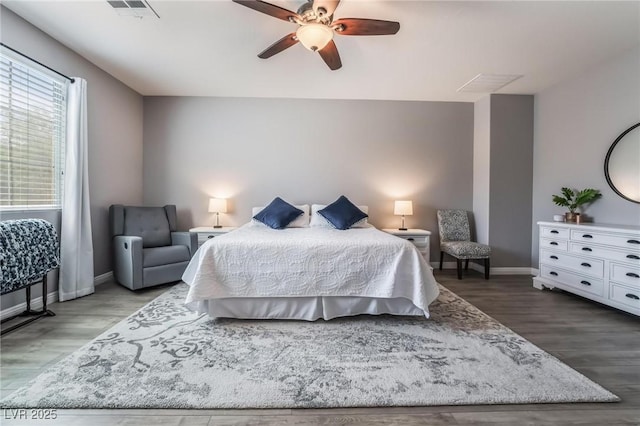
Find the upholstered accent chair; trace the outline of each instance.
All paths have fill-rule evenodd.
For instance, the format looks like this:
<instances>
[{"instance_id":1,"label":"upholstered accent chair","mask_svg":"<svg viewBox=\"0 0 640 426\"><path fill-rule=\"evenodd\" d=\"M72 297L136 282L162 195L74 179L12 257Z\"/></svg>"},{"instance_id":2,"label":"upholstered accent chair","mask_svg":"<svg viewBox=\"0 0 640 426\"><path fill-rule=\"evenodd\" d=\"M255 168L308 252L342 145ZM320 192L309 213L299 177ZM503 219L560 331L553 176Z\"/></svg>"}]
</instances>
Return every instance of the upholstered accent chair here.
<instances>
[{"instance_id":1,"label":"upholstered accent chair","mask_svg":"<svg viewBox=\"0 0 640 426\"><path fill-rule=\"evenodd\" d=\"M133 290L181 280L182 275L191 258L197 249L197 234L188 232L176 232L177 224L176 205L167 205L163 207L142 207L118 205L111 205L109 211L110 229L113 247L113 266L115 281Z\"/></svg>"},{"instance_id":2,"label":"upholstered accent chair","mask_svg":"<svg viewBox=\"0 0 640 426\"><path fill-rule=\"evenodd\" d=\"M471 235L467 211L463 210L448 209L450 210L438 210L437 215L440 238L440 262L439 269L442 270L443 262L443 258L445 253L455 258L457 262L457 271L458 279L462 279L462 260L465 260L465 270L468 270L469 259L484 259L485 279L489 279L491 247L487 245L471 241Z\"/></svg>"}]
</instances>

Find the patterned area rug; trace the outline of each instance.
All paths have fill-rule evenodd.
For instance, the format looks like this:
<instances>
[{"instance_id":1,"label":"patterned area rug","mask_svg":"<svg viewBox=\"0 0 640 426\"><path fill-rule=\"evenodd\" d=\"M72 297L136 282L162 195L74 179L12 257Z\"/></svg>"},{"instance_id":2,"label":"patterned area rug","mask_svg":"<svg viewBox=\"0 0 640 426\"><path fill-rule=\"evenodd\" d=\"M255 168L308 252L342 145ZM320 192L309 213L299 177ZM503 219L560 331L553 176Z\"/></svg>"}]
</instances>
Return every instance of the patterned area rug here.
<instances>
[{"instance_id":1,"label":"patterned area rug","mask_svg":"<svg viewBox=\"0 0 640 426\"><path fill-rule=\"evenodd\" d=\"M617 397L505 327L443 287L440 297L431 307L432 318L368 316L313 322L262 320L215 320L189 311L183 306L187 285L179 284L1 401L2 407L91 408L259 408L354 407L616 401Z\"/></svg>"}]
</instances>

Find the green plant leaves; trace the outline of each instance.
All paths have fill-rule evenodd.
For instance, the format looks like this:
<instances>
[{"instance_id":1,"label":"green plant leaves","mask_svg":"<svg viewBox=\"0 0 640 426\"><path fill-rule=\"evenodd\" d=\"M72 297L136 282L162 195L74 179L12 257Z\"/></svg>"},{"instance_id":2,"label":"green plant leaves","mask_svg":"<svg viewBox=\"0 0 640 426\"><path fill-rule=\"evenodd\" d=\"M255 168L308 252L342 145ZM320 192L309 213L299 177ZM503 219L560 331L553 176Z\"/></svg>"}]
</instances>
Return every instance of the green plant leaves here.
<instances>
[{"instance_id":1,"label":"green plant leaves","mask_svg":"<svg viewBox=\"0 0 640 426\"><path fill-rule=\"evenodd\" d=\"M557 206L568 207L570 212L574 213L577 208L585 204L590 203L601 197L602 195L598 189L588 188L578 191L565 187L561 188L561 192L564 197L557 195L552 195L552 200Z\"/></svg>"}]
</instances>

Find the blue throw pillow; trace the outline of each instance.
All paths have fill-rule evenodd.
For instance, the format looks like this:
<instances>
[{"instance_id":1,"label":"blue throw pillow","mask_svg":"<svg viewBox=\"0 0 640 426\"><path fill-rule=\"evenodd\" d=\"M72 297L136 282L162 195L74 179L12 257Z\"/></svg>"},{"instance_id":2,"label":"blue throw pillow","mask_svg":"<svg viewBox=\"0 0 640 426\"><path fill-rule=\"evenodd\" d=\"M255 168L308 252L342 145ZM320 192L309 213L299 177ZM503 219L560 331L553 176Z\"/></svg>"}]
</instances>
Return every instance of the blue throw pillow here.
<instances>
[{"instance_id":1,"label":"blue throw pillow","mask_svg":"<svg viewBox=\"0 0 640 426\"><path fill-rule=\"evenodd\" d=\"M318 211L318 214L320 214L336 228L342 230L348 229L353 225L368 216L344 196L340 196L335 202Z\"/></svg>"},{"instance_id":2,"label":"blue throw pillow","mask_svg":"<svg viewBox=\"0 0 640 426\"><path fill-rule=\"evenodd\" d=\"M277 196L272 202L252 218L274 229L282 229L299 216L303 214L303 211L286 202Z\"/></svg>"}]
</instances>

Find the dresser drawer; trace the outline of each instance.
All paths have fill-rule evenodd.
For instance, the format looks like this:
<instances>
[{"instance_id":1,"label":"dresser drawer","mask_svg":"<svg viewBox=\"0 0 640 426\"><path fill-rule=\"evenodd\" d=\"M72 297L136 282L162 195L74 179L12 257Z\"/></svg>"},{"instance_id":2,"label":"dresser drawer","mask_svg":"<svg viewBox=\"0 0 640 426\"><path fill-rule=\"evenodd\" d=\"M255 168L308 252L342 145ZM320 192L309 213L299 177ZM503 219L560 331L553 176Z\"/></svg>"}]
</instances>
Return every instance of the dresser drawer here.
<instances>
[{"instance_id":1,"label":"dresser drawer","mask_svg":"<svg viewBox=\"0 0 640 426\"><path fill-rule=\"evenodd\" d=\"M571 240L577 242L586 242L594 244L602 244L611 246L617 248L622 248L627 250L631 250L632 253L640 253L640 236L630 236L592 232L588 230L581 230L575 229L571 231Z\"/></svg>"},{"instance_id":2,"label":"dresser drawer","mask_svg":"<svg viewBox=\"0 0 640 426\"><path fill-rule=\"evenodd\" d=\"M604 284L603 280L599 279L581 276L581 275L548 265L541 264L541 276L553 281L557 281L579 290L600 296L604 296Z\"/></svg>"},{"instance_id":3,"label":"dresser drawer","mask_svg":"<svg viewBox=\"0 0 640 426\"><path fill-rule=\"evenodd\" d=\"M610 266L610 280L615 281L619 283L623 283L634 287L640 289L640 268L621 264L612 263Z\"/></svg>"},{"instance_id":4,"label":"dresser drawer","mask_svg":"<svg viewBox=\"0 0 640 426\"><path fill-rule=\"evenodd\" d=\"M627 287L615 284L611 284L610 289L610 293L609 298L617 302L636 309L640 309L640 290Z\"/></svg>"},{"instance_id":5,"label":"dresser drawer","mask_svg":"<svg viewBox=\"0 0 640 426\"><path fill-rule=\"evenodd\" d=\"M406 239L415 245L418 250L427 261L429 260L429 237L419 236L401 236L400 238Z\"/></svg>"},{"instance_id":6,"label":"dresser drawer","mask_svg":"<svg viewBox=\"0 0 640 426\"><path fill-rule=\"evenodd\" d=\"M541 250L540 262L552 266L571 269L582 274L598 278L604 278L604 261L596 259L592 259L585 257L580 257L568 254L555 252L548 250Z\"/></svg>"},{"instance_id":7,"label":"dresser drawer","mask_svg":"<svg viewBox=\"0 0 640 426\"><path fill-rule=\"evenodd\" d=\"M540 249L546 248L555 250L566 251L568 250L568 241L560 239L556 239L540 238Z\"/></svg>"},{"instance_id":8,"label":"dresser drawer","mask_svg":"<svg viewBox=\"0 0 640 426\"><path fill-rule=\"evenodd\" d=\"M220 234L211 233L199 232L198 235L198 244L201 245L208 240L211 239L215 238L215 237Z\"/></svg>"},{"instance_id":9,"label":"dresser drawer","mask_svg":"<svg viewBox=\"0 0 640 426\"><path fill-rule=\"evenodd\" d=\"M545 226L540 228L540 236L545 238L556 239L568 239L570 234L568 228L555 227L547 227Z\"/></svg>"},{"instance_id":10,"label":"dresser drawer","mask_svg":"<svg viewBox=\"0 0 640 426\"><path fill-rule=\"evenodd\" d=\"M635 253L629 250L612 249L607 247L604 247L586 243L575 243L571 242L569 246L569 252L580 255L596 257L616 261L626 262L640 266L640 253Z\"/></svg>"},{"instance_id":11,"label":"dresser drawer","mask_svg":"<svg viewBox=\"0 0 640 426\"><path fill-rule=\"evenodd\" d=\"M421 248L427 246L429 237L424 236L399 236L397 237L402 238L411 242L416 246Z\"/></svg>"}]
</instances>

